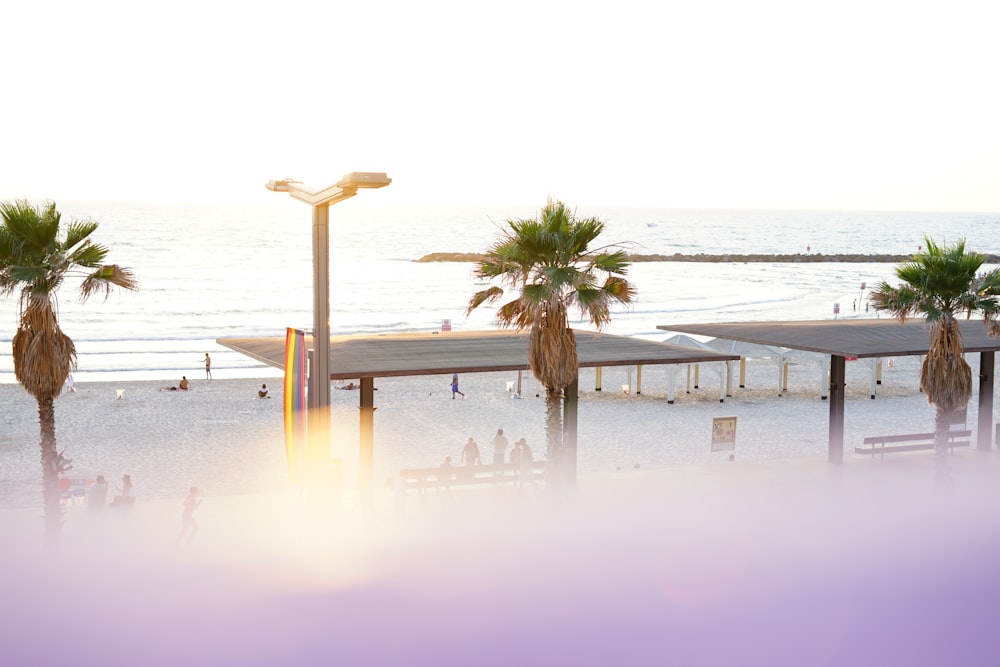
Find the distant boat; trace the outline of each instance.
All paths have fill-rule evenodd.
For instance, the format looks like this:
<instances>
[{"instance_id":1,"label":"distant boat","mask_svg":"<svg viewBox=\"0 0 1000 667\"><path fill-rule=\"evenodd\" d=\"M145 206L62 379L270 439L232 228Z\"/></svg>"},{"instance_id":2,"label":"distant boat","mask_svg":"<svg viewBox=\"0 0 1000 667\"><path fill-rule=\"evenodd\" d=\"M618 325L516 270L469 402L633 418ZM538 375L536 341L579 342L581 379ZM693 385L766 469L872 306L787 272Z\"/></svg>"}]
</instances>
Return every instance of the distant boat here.
<instances>
[{"instance_id":1,"label":"distant boat","mask_svg":"<svg viewBox=\"0 0 1000 667\"><path fill-rule=\"evenodd\" d=\"M654 222L650 222L646 223L647 228L648 227L657 227L658 225L658 223Z\"/></svg>"}]
</instances>

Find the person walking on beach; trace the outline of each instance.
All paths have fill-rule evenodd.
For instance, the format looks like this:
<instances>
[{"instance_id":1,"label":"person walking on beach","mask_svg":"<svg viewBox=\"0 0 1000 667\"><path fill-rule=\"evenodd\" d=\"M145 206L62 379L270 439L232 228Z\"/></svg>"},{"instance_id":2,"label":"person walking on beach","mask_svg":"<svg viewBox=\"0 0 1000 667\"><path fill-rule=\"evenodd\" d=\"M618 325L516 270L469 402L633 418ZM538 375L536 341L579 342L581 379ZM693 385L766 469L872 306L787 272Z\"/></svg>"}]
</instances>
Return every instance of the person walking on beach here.
<instances>
[{"instance_id":1,"label":"person walking on beach","mask_svg":"<svg viewBox=\"0 0 1000 667\"><path fill-rule=\"evenodd\" d=\"M453 374L451 382L452 398L455 399L455 394L459 394L463 396L463 400L465 398L465 394L459 390L459 384L458 377L457 373Z\"/></svg>"},{"instance_id":2,"label":"person walking on beach","mask_svg":"<svg viewBox=\"0 0 1000 667\"><path fill-rule=\"evenodd\" d=\"M182 504L183 508L182 519L182 526L176 540L179 545L184 538L186 544L190 543L198 530L198 524L194 517L194 512L202 502L198 495L199 492L197 486L192 486Z\"/></svg>"},{"instance_id":3,"label":"person walking on beach","mask_svg":"<svg viewBox=\"0 0 1000 667\"><path fill-rule=\"evenodd\" d=\"M205 367L206 379L212 379L211 370L211 359L208 353L205 353L205 357L204 361Z\"/></svg>"},{"instance_id":4,"label":"person walking on beach","mask_svg":"<svg viewBox=\"0 0 1000 667\"><path fill-rule=\"evenodd\" d=\"M471 436L464 446L461 455L461 461L464 465L469 466L478 465L480 462L480 452L477 444Z\"/></svg>"},{"instance_id":5,"label":"person walking on beach","mask_svg":"<svg viewBox=\"0 0 1000 667\"><path fill-rule=\"evenodd\" d=\"M505 460L508 441L504 434L503 429L499 428L492 442L494 450L492 463L494 466L503 464Z\"/></svg>"}]
</instances>

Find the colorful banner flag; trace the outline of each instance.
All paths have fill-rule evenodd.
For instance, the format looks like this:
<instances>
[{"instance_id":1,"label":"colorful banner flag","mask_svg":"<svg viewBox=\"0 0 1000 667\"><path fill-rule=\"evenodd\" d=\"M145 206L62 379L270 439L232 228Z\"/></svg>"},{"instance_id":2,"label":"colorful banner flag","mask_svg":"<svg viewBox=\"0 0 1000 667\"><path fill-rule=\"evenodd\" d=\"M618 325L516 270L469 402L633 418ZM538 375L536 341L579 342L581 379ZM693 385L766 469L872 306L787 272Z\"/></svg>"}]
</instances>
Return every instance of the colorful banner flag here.
<instances>
[{"instance_id":1,"label":"colorful banner flag","mask_svg":"<svg viewBox=\"0 0 1000 667\"><path fill-rule=\"evenodd\" d=\"M306 354L303 331L288 327L286 335L284 393L284 417L286 456L289 470L289 475L292 480L299 480L305 461L305 455L307 443L306 369Z\"/></svg>"}]
</instances>

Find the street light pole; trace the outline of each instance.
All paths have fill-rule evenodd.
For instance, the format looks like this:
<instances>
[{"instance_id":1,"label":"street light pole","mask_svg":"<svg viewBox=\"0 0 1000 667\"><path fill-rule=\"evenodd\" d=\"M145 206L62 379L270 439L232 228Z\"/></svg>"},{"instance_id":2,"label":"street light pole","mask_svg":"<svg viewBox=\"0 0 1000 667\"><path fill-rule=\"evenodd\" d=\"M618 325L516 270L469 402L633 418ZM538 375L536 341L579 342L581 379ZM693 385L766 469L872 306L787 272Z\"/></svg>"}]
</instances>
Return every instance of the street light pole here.
<instances>
[{"instance_id":1,"label":"street light pole","mask_svg":"<svg viewBox=\"0 0 1000 667\"><path fill-rule=\"evenodd\" d=\"M312 209L313 283L313 361L314 367L310 369L308 403L311 415L315 413L322 423L316 424L319 432L329 432L329 411L323 408L329 405L330 346L329 247L329 205L315 205ZM326 391L322 391L325 384Z\"/></svg>"},{"instance_id":2,"label":"street light pole","mask_svg":"<svg viewBox=\"0 0 1000 667\"><path fill-rule=\"evenodd\" d=\"M266 185L267 189L278 192L287 192L294 198L309 204L313 210L312 230L313 272L313 353L309 371L308 394L310 443L316 442L315 435L327 434L325 449L329 446L330 406L329 381L330 377L329 217L329 206L356 195L358 188L380 188L392 183L385 173L363 172L352 172L333 185L319 190L308 189L299 182L288 179L269 181Z\"/></svg>"}]
</instances>

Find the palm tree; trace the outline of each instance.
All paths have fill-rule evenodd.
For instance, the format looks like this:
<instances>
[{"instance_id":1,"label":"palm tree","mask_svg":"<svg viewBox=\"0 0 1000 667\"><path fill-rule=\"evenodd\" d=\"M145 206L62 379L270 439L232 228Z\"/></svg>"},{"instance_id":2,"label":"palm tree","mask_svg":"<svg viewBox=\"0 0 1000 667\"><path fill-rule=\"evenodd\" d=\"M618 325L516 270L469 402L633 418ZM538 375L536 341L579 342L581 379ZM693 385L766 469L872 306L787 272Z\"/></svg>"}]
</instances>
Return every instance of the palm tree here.
<instances>
[{"instance_id":1,"label":"palm tree","mask_svg":"<svg viewBox=\"0 0 1000 667\"><path fill-rule=\"evenodd\" d=\"M83 302L96 293L110 294L112 286L133 290L138 286L131 271L116 265L103 264L109 249L91 241L89 237L99 226L94 220L71 221L62 231L61 216L53 202L48 201L36 206L25 200L0 203L0 293L7 296L19 290L19 321L13 340L13 360L16 380L37 400L40 430L43 503L46 518L45 543L48 548L57 548L61 521L61 513L58 476L70 468L70 461L57 449L55 426L54 399L58 397L68 376L77 363L74 342L60 330L57 312L57 291L66 278L80 277L80 297Z\"/></svg>"},{"instance_id":2,"label":"palm tree","mask_svg":"<svg viewBox=\"0 0 1000 667\"><path fill-rule=\"evenodd\" d=\"M964 315L967 319L978 313L988 326L991 336L1000 334L997 317L1000 312L1000 269L979 276L979 270L987 258L983 255L966 251L964 238L953 245L940 246L925 236L925 251L916 254L896 268L896 274L903 283L896 288L883 281L869 296L875 309L887 311L902 321L911 316L919 314L925 317L930 329L930 343L927 355L921 369L920 384L930 404L935 405L935 460L939 472L946 472L948 434L952 415L966 405L972 393L971 369L964 358L964 347L957 317Z\"/></svg>"},{"instance_id":3,"label":"palm tree","mask_svg":"<svg viewBox=\"0 0 1000 667\"><path fill-rule=\"evenodd\" d=\"M495 302L504 297L504 287L516 291L516 296L498 308L496 318L501 326L529 332L528 357L533 375L546 389L547 456L557 487L569 472L563 458L561 401L564 390L577 378L578 366L575 335L568 324L568 312L574 305L599 331L611 321L610 308L614 303L631 304L636 289L624 278L630 265L626 253L610 246L590 250L590 244L604 231L605 223L596 218L579 219L561 202L549 200L536 219L512 219L507 221L508 227L477 264L473 272L477 278L500 282L475 293L469 302L466 315L482 304Z\"/></svg>"}]
</instances>

